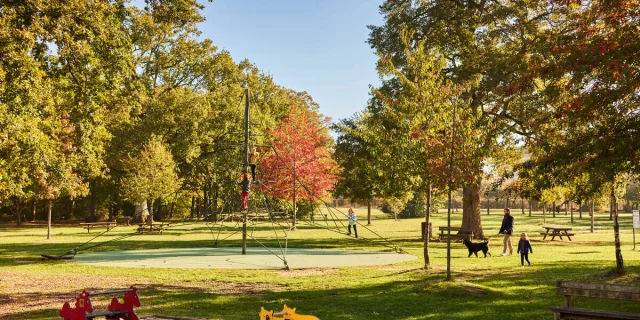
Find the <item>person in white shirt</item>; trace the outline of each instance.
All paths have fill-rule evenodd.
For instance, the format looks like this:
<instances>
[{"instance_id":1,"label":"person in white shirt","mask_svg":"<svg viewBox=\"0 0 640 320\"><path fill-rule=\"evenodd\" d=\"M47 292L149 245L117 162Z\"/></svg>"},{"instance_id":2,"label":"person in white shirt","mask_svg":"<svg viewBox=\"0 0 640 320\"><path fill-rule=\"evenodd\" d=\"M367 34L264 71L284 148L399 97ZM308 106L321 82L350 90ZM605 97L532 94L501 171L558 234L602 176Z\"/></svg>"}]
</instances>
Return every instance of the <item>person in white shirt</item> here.
<instances>
[{"instance_id":1,"label":"person in white shirt","mask_svg":"<svg viewBox=\"0 0 640 320\"><path fill-rule=\"evenodd\" d=\"M351 235L351 227L353 227L355 235L355 238L358 238L358 235L356 227L357 223L356 224L357 218L352 208L349 208L347 217L348 219L348 235Z\"/></svg>"}]
</instances>

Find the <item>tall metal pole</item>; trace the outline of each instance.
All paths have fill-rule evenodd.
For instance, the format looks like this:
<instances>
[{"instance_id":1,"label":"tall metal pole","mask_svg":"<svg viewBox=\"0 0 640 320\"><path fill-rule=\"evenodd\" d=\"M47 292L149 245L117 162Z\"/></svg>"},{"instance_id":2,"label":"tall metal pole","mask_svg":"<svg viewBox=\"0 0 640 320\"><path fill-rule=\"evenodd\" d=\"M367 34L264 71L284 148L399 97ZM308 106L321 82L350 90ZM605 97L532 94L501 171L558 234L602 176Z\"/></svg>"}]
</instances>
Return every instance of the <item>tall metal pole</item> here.
<instances>
[{"instance_id":1,"label":"tall metal pole","mask_svg":"<svg viewBox=\"0 0 640 320\"><path fill-rule=\"evenodd\" d=\"M249 114L250 102L249 88L247 87L245 90L245 106L244 129L244 146L243 169L243 176L247 171L249 161L248 156L249 124L250 118ZM242 231L243 229L242 238L242 255L246 254L247 225L247 221L248 207L243 214L243 222Z\"/></svg>"},{"instance_id":2,"label":"tall metal pole","mask_svg":"<svg viewBox=\"0 0 640 320\"><path fill-rule=\"evenodd\" d=\"M450 162L448 188L448 206L447 225L448 229L447 246L447 273L446 280L451 280L451 218L452 196L452 186L453 164L454 146L455 130L456 102L454 102L454 106L452 120L451 146L450 153Z\"/></svg>"}]
</instances>

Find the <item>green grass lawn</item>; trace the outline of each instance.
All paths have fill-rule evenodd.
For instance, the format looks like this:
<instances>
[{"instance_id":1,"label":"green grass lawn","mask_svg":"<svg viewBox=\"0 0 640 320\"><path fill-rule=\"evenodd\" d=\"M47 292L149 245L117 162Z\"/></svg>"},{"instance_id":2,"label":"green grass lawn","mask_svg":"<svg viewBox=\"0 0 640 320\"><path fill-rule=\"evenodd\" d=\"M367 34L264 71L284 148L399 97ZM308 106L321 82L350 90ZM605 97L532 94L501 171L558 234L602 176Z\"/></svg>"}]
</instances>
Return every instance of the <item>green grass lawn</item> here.
<instances>
[{"instance_id":1,"label":"green grass lawn","mask_svg":"<svg viewBox=\"0 0 640 320\"><path fill-rule=\"evenodd\" d=\"M40 253L61 254L97 235L102 230L96 229L89 234L79 227L53 227L52 240L46 241L46 227L26 227L0 226L0 319L55 319L64 301L72 301L82 289L97 291L137 285L142 305L137 314L160 314L212 319L246 320L257 319L261 305L270 310L280 310L283 304L298 308L298 313L314 315L322 319L549 319L553 316L545 307L562 304L563 298L555 294L555 280L567 280L640 285L640 251L633 251L630 213L620 216L622 249L627 275L615 276L612 272L615 262L612 225L607 213L596 215L596 233L589 233L589 218L587 214L573 223L562 213L555 218L547 217L547 225L571 226L576 234L571 241L541 241L542 213L534 212L531 218L514 209L515 233L529 232L534 254L529 256L534 266L521 268L519 255L501 257L502 236L497 234L502 218L501 212L497 210L488 215L483 211L483 228L490 241L493 258L467 258L468 250L460 243L451 243L453 281L444 281L446 273L446 243L431 242L431 270L423 270L423 243L419 240L421 219L394 220L376 210L369 228L419 258L413 261L387 266L296 270L234 270L97 267L62 261L42 261L38 260ZM87 251L211 247L214 236L203 223L172 228L161 235L142 235L102 245ZM391 251L369 231L359 226L360 237L375 240L355 239L300 223L299 228L289 235L289 248L330 248L350 250ZM640 313L640 303L612 300L576 298L576 307L635 312ZM273 232L268 225L261 225L252 230L255 236L270 246L277 246L277 241L268 239ZM93 242L102 242L133 231L135 227L119 227ZM435 233L438 226L446 225L446 211L432 216ZM221 242L221 246L240 246L240 234ZM109 303L107 298L94 299L94 307L99 310ZM366 209L356 209L359 221L366 224ZM452 225L460 225L461 211L452 215ZM256 242L249 241L249 246L257 246Z\"/></svg>"}]
</instances>

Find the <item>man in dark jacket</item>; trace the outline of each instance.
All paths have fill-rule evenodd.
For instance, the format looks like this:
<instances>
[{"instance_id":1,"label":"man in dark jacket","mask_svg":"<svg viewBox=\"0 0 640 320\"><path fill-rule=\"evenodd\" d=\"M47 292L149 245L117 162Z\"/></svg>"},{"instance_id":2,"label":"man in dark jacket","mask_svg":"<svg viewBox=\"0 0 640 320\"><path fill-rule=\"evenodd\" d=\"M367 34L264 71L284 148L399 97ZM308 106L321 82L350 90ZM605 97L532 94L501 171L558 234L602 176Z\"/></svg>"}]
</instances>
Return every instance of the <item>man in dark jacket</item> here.
<instances>
[{"instance_id":1,"label":"man in dark jacket","mask_svg":"<svg viewBox=\"0 0 640 320\"><path fill-rule=\"evenodd\" d=\"M504 216L501 227L499 233L504 234L503 243L504 243L504 247L503 251L501 255L504 256L512 255L513 250L510 238L513 233L513 226L514 218L510 214L510 209L505 207L504 212ZM509 253L507 253L507 246L509 250Z\"/></svg>"}]
</instances>

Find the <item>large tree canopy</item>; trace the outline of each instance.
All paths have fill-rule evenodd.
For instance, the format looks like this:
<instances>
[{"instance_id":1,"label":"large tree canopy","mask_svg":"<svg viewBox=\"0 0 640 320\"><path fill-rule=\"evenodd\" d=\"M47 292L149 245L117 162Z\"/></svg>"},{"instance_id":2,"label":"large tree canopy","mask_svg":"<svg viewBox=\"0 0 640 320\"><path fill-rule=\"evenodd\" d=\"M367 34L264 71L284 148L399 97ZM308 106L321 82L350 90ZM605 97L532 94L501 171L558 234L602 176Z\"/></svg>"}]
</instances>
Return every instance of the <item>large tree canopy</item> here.
<instances>
[{"instance_id":1,"label":"large tree canopy","mask_svg":"<svg viewBox=\"0 0 640 320\"><path fill-rule=\"evenodd\" d=\"M268 193L272 196L293 201L294 211L294 228L297 200L302 199L316 201L327 196L329 191L333 190L336 181L337 165L332 157L333 149L333 141L329 134L326 122L318 112L308 108L314 103L304 94L299 94L292 92L295 96L287 117L283 119L277 127L268 131L272 145L272 149L262 161L260 165L264 172L263 182L267 187Z\"/></svg>"}]
</instances>

